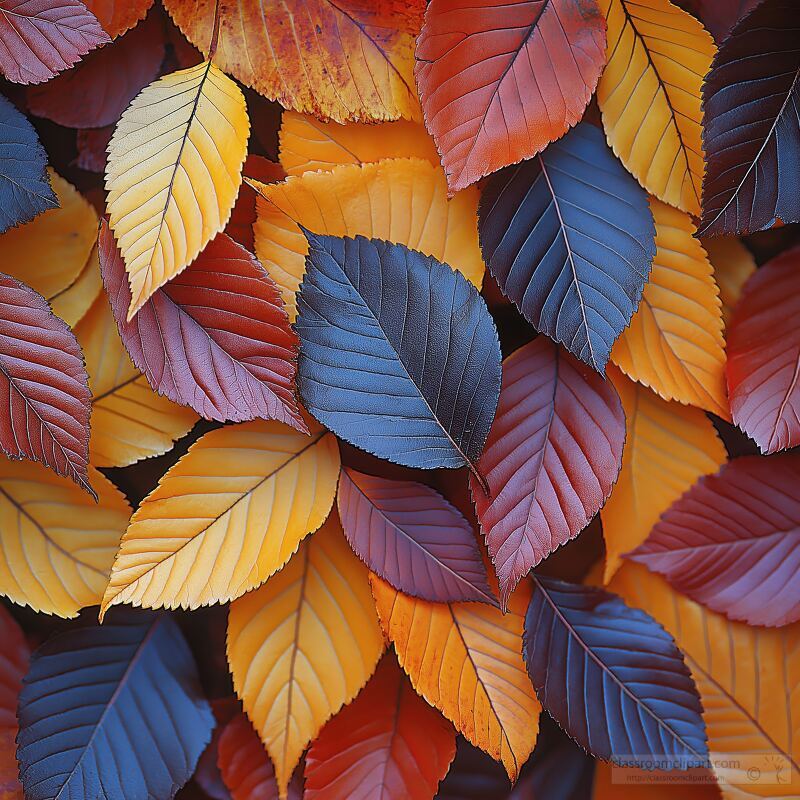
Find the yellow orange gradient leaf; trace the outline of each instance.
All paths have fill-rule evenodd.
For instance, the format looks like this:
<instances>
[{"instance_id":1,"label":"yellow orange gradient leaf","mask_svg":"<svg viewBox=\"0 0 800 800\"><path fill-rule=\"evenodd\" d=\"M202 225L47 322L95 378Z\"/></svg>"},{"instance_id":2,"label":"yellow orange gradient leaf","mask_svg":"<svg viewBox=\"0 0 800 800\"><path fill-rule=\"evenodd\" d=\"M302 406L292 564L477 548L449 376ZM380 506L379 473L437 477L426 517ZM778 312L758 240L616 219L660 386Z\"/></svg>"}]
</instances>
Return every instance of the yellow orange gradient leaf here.
<instances>
[{"instance_id":1,"label":"yellow orange gradient leaf","mask_svg":"<svg viewBox=\"0 0 800 800\"><path fill-rule=\"evenodd\" d=\"M252 723L262 739L273 762L281 797L285 797L291 775L307 745L316 737L325 722L355 697L371 676L385 647L370 591L367 570L349 548L335 511L322 528L305 542L289 563L263 586L232 603L229 614L227 651L235 688Z\"/></svg>"},{"instance_id":2,"label":"yellow orange gradient leaf","mask_svg":"<svg viewBox=\"0 0 800 800\"><path fill-rule=\"evenodd\" d=\"M260 195L257 201L257 220L254 226L256 254L279 287L291 321L296 317L296 294L303 277L308 244L300 225L315 233L343 236L361 235L403 244L448 264L480 289L485 267L478 242L477 219L478 190L473 188L460 192L448 201L446 181L442 169L420 159L387 159L373 164L338 166L330 172L307 173L280 183L267 185L251 182Z\"/></svg>"},{"instance_id":3,"label":"yellow orange gradient leaf","mask_svg":"<svg viewBox=\"0 0 800 800\"><path fill-rule=\"evenodd\" d=\"M285 108L312 114L322 119L376 121L421 117L413 76L415 38L421 28L424 0L299 0L230 0L220 4L219 44L214 59L223 70ZM211 39L217 0L165 0L164 6L186 37L199 49L206 53Z\"/></svg>"},{"instance_id":4,"label":"yellow orange gradient leaf","mask_svg":"<svg viewBox=\"0 0 800 800\"><path fill-rule=\"evenodd\" d=\"M541 707L536 697L522 657L522 639L524 619L531 593L529 581L523 581L511 596L506 614L491 606L474 603L440 604L418 599L401 593L375 574L370 574L370 582L383 632L394 644L399 662L408 675L416 691L432 705L439 709L471 743L503 764L511 780L515 781L536 742Z\"/></svg>"},{"instance_id":5,"label":"yellow orange gradient leaf","mask_svg":"<svg viewBox=\"0 0 800 800\"><path fill-rule=\"evenodd\" d=\"M703 173L704 169L701 136L701 86L716 50L712 37L695 17L667 0L600 0L599 5L607 20L607 65L598 83L597 96L608 141L615 153L646 190L663 201L699 217Z\"/></svg>"},{"instance_id":6,"label":"yellow orange gradient leaf","mask_svg":"<svg viewBox=\"0 0 800 800\"><path fill-rule=\"evenodd\" d=\"M333 122L322 122L309 115L288 111L282 115L280 131L279 161L288 175L299 175L311 171L329 171L340 164L359 164L375 162L385 158L415 157L425 159L435 166L439 166L440 160L434 141L422 124L404 120L375 125L360 123L341 124Z\"/></svg>"},{"instance_id":7,"label":"yellow orange gradient leaf","mask_svg":"<svg viewBox=\"0 0 800 800\"><path fill-rule=\"evenodd\" d=\"M606 372L621 398L626 419L626 438L620 473L609 499L600 512L606 548L604 581L608 583L622 563L621 556L643 543L661 514L703 475L714 473L727 459L726 451L712 423L701 410L665 401L645 387L632 381L612 366Z\"/></svg>"},{"instance_id":8,"label":"yellow orange gradient leaf","mask_svg":"<svg viewBox=\"0 0 800 800\"><path fill-rule=\"evenodd\" d=\"M157 289L188 266L212 238L226 226L238 193L249 134L249 122L243 94L233 81L208 61L165 76L146 87L124 112L109 143L106 173L107 205L112 229L126 264L132 295L129 320Z\"/></svg>"},{"instance_id":9,"label":"yellow orange gradient leaf","mask_svg":"<svg viewBox=\"0 0 800 800\"><path fill-rule=\"evenodd\" d=\"M339 448L333 435L314 425L309 437L275 421L257 421L216 429L200 438L165 475L137 509L124 536L102 604L102 614L111 606L123 603L151 608L190 608L230 601L259 585L289 560L303 538L323 524L333 504L340 468Z\"/></svg>"},{"instance_id":10,"label":"yellow orange gradient leaf","mask_svg":"<svg viewBox=\"0 0 800 800\"><path fill-rule=\"evenodd\" d=\"M730 415L726 392L723 326L719 293L706 253L693 235L695 228L687 214L651 198L651 205L656 225L656 255L638 309L612 349L611 360L633 379L651 388L664 398L700 407L729 420Z\"/></svg>"},{"instance_id":11,"label":"yellow orange gradient leaf","mask_svg":"<svg viewBox=\"0 0 800 800\"><path fill-rule=\"evenodd\" d=\"M709 741L710 758L740 764L740 769L714 768L724 798L798 798L800 792L800 623L778 628L755 627L732 621L699 605L673 590L663 578L650 572L642 565L626 561L610 583L610 590L621 595L629 605L643 609L658 620L675 638L677 644L684 653L700 694ZM747 770L753 766L771 778L768 782L748 779ZM778 766L784 782L777 783L775 777Z\"/></svg>"},{"instance_id":12,"label":"yellow orange gradient leaf","mask_svg":"<svg viewBox=\"0 0 800 800\"><path fill-rule=\"evenodd\" d=\"M99 265L95 254L92 262L93 248L97 239L98 217L93 207L71 184L49 169L50 180L60 207L47 210L26 224L9 230L0 236L0 270L25 283L41 294L52 304L55 311L70 325L74 325L91 304L99 289Z\"/></svg>"},{"instance_id":13,"label":"yellow orange gradient leaf","mask_svg":"<svg viewBox=\"0 0 800 800\"><path fill-rule=\"evenodd\" d=\"M748 249L738 239L731 237L714 237L702 240L702 245L707 252L719 289L723 319L726 328L730 323L733 311L741 295L743 286L756 269L755 259Z\"/></svg>"},{"instance_id":14,"label":"yellow orange gradient leaf","mask_svg":"<svg viewBox=\"0 0 800 800\"><path fill-rule=\"evenodd\" d=\"M33 610L69 618L76 616L81 608L99 603L106 585L114 556L130 516L130 507L120 491L105 477L90 466L89 479L98 496L98 503L70 480L59 476L42 465L32 461L11 461L4 458L0 460L0 593L15 603L30 606Z\"/></svg>"},{"instance_id":15,"label":"yellow orange gradient leaf","mask_svg":"<svg viewBox=\"0 0 800 800\"><path fill-rule=\"evenodd\" d=\"M186 434L199 418L194 412L155 393L141 372L133 365L120 339L107 296L102 293L74 330L84 354L92 398L90 461L95 467L123 467L142 459L166 453L178 438Z\"/></svg>"}]
</instances>

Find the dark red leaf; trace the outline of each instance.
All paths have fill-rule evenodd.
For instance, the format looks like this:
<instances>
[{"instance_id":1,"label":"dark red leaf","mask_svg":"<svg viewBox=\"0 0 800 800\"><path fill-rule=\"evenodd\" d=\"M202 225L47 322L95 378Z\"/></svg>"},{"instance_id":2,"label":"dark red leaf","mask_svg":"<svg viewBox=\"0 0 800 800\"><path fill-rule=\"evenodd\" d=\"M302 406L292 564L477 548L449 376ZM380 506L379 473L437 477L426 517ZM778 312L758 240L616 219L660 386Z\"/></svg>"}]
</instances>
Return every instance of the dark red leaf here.
<instances>
[{"instance_id":1,"label":"dark red leaf","mask_svg":"<svg viewBox=\"0 0 800 800\"><path fill-rule=\"evenodd\" d=\"M341 473L337 498L339 514L345 534L354 551L369 568L405 594L436 602L453 602L474 601L498 604L486 579L486 571L472 528L466 519L436 491L420 483L376 477L344 467Z\"/></svg>"},{"instance_id":2,"label":"dark red leaf","mask_svg":"<svg viewBox=\"0 0 800 800\"><path fill-rule=\"evenodd\" d=\"M251 252L254 248L254 238L253 225L256 220L256 192L249 186L243 182L240 187L238 196L225 231L232 238ZM264 184L282 181L286 178L286 174L282 166L261 156L249 154L243 168L243 175L248 178L253 178Z\"/></svg>"},{"instance_id":3,"label":"dark red leaf","mask_svg":"<svg viewBox=\"0 0 800 800\"><path fill-rule=\"evenodd\" d=\"M92 172L105 173L107 154L106 150L114 129L114 125L102 128L88 129L77 131L77 147L78 153L75 163L80 169Z\"/></svg>"},{"instance_id":4,"label":"dark red leaf","mask_svg":"<svg viewBox=\"0 0 800 800\"><path fill-rule=\"evenodd\" d=\"M134 26L145 17L154 0L83 0L88 9L97 17L102 27L108 32L111 37L115 38Z\"/></svg>"},{"instance_id":5,"label":"dark red leaf","mask_svg":"<svg viewBox=\"0 0 800 800\"><path fill-rule=\"evenodd\" d=\"M716 475L703 477L664 513L647 540L627 557L665 576L674 588L714 610L752 625L783 626L800 619L800 497L800 452L768 457L750 456L737 459L723 466Z\"/></svg>"},{"instance_id":6,"label":"dark red leaf","mask_svg":"<svg viewBox=\"0 0 800 800\"><path fill-rule=\"evenodd\" d=\"M134 97L157 76L165 54L165 44L163 26L159 15L151 13L145 21L110 46L93 53L71 70L42 85L29 89L27 95L28 107L32 113L68 127L79 128L100 128L115 123Z\"/></svg>"},{"instance_id":7,"label":"dark red leaf","mask_svg":"<svg viewBox=\"0 0 800 800\"><path fill-rule=\"evenodd\" d=\"M73 65L95 47L112 41L95 17L80 0L0 0L0 70L8 79L17 83L32 84L44 82Z\"/></svg>"},{"instance_id":8,"label":"dark red leaf","mask_svg":"<svg viewBox=\"0 0 800 800\"><path fill-rule=\"evenodd\" d=\"M501 394L495 419L478 468L487 479L490 491L487 497L471 476L471 488L481 526L500 582L501 601L504 605L519 580L555 549L577 535L585 527L607 499L620 469L625 433L625 416L614 386L542 335L504 359Z\"/></svg>"},{"instance_id":9,"label":"dark red leaf","mask_svg":"<svg viewBox=\"0 0 800 800\"><path fill-rule=\"evenodd\" d=\"M354 701L328 722L312 745L306 758L304 799L309 800L431 800L455 755L455 732L451 724L415 692L405 674L400 670L393 656L384 656L374 675Z\"/></svg>"},{"instance_id":10,"label":"dark red leaf","mask_svg":"<svg viewBox=\"0 0 800 800\"><path fill-rule=\"evenodd\" d=\"M718 44L722 42L736 23L758 4L761 0L679 0L675 4L697 17L712 35Z\"/></svg>"},{"instance_id":11,"label":"dark red leaf","mask_svg":"<svg viewBox=\"0 0 800 800\"><path fill-rule=\"evenodd\" d=\"M2 645L0 652L0 797L4 800L22 800L23 794L18 778L18 767L15 755L15 739L17 732L17 712L18 697L28 665L29 650L22 632L14 618L0 605L0 641Z\"/></svg>"},{"instance_id":12,"label":"dark red leaf","mask_svg":"<svg viewBox=\"0 0 800 800\"><path fill-rule=\"evenodd\" d=\"M257 418L276 419L307 433L295 395L297 339L291 328L277 287L252 254L224 234L219 234L187 269L156 291L129 323L125 320L131 297L123 260L106 221L102 222L99 242L101 271L120 334L135 365L143 372L154 389L178 403L189 406L206 419L240 421Z\"/></svg>"},{"instance_id":13,"label":"dark red leaf","mask_svg":"<svg viewBox=\"0 0 800 800\"><path fill-rule=\"evenodd\" d=\"M53 313L43 297L17 280L0 274L0 446L9 457L30 459L42 462L59 474L68 476L93 495L87 476L89 428L91 398L81 350L70 328Z\"/></svg>"},{"instance_id":14,"label":"dark red leaf","mask_svg":"<svg viewBox=\"0 0 800 800\"><path fill-rule=\"evenodd\" d=\"M211 701L211 707L216 723L211 739L200 757L192 780L202 788L203 792L213 800L231 800L230 792L222 779L221 772L218 765L218 754L219 740L226 724L234 717L240 714L240 702L232 696Z\"/></svg>"},{"instance_id":15,"label":"dark red leaf","mask_svg":"<svg viewBox=\"0 0 800 800\"><path fill-rule=\"evenodd\" d=\"M747 282L735 308L727 339L727 379L733 422L757 442L763 453L772 453L800 444L800 386L797 378L800 373L800 247L796 247L774 259L753 274Z\"/></svg>"}]
</instances>

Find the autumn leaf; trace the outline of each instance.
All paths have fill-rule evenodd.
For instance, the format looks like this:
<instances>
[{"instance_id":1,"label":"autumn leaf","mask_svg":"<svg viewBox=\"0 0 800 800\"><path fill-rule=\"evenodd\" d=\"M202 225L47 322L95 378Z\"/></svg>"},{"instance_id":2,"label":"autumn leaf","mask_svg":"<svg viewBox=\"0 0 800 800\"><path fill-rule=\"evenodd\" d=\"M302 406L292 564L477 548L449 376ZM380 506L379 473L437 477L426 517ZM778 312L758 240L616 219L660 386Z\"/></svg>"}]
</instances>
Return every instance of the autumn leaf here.
<instances>
[{"instance_id":1,"label":"autumn leaf","mask_svg":"<svg viewBox=\"0 0 800 800\"><path fill-rule=\"evenodd\" d=\"M102 292L103 287L97 246L95 245L92 249L83 267L66 287L57 291L47 299L54 314L62 319L74 329L87 314Z\"/></svg>"},{"instance_id":2,"label":"autumn leaf","mask_svg":"<svg viewBox=\"0 0 800 800\"><path fill-rule=\"evenodd\" d=\"M237 199L226 227L225 233L252 253L255 249L255 243L253 227L256 221L256 203L258 195L256 191L245 182L240 187ZM269 160L261 156L249 154L246 159L243 169L243 173L249 180L255 180L264 185L286 179L286 173L280 164Z\"/></svg>"},{"instance_id":3,"label":"autumn leaf","mask_svg":"<svg viewBox=\"0 0 800 800\"><path fill-rule=\"evenodd\" d=\"M304 406L342 439L393 463L426 469L469 467L473 472L491 426L500 386L500 351L495 326L481 297L462 275L430 257L398 245L359 236L353 239L306 233L310 245L295 327L301 343L298 371L299 390ZM389 286L394 296L390 302L385 292Z\"/></svg>"},{"instance_id":4,"label":"autumn leaf","mask_svg":"<svg viewBox=\"0 0 800 800\"><path fill-rule=\"evenodd\" d=\"M386 655L380 662L374 675L353 702L327 723L306 756L304 797L308 800L331 800L336 797L374 797L383 800L431 800L455 755L455 733L451 724L416 694L404 673L398 667L392 655Z\"/></svg>"},{"instance_id":5,"label":"autumn leaf","mask_svg":"<svg viewBox=\"0 0 800 800\"><path fill-rule=\"evenodd\" d=\"M701 240L701 245L706 252L714 272L714 279L719 289L724 329L729 330L735 308L739 300L746 282L756 269L754 257L739 239L732 237L716 237Z\"/></svg>"},{"instance_id":6,"label":"autumn leaf","mask_svg":"<svg viewBox=\"0 0 800 800\"><path fill-rule=\"evenodd\" d=\"M225 71L286 108L341 122L352 120L376 121L420 118L413 77L414 36L419 32L424 4L421 0L382 0L366 3L355 0L339 0L335 4L326 0L268 0L255 6L248 0L235 0L220 7L220 30L215 62ZM189 40L205 53L211 39L216 5L215 0L165 0L164 6Z\"/></svg>"},{"instance_id":7,"label":"autumn leaf","mask_svg":"<svg viewBox=\"0 0 800 800\"><path fill-rule=\"evenodd\" d=\"M211 62L207 61L163 77L146 87L123 114L112 136L106 173L107 205L111 225L126 264L132 294L128 321L158 288L186 268L217 233L224 229L238 193L249 131L249 123L243 96L237 86ZM158 102L157 116L150 110Z\"/></svg>"},{"instance_id":8,"label":"autumn leaf","mask_svg":"<svg viewBox=\"0 0 800 800\"><path fill-rule=\"evenodd\" d=\"M415 73L427 127L436 141L452 194L488 174L536 155L580 121L605 63L605 22L594 0L544 0L510 4L495 0L474 4L466 0L431 0L426 10L425 23L417 41Z\"/></svg>"},{"instance_id":9,"label":"autumn leaf","mask_svg":"<svg viewBox=\"0 0 800 800\"><path fill-rule=\"evenodd\" d=\"M84 5L95 15L105 31L113 38L117 38L134 26L145 17L154 0L83 0Z\"/></svg>"},{"instance_id":10,"label":"autumn leaf","mask_svg":"<svg viewBox=\"0 0 800 800\"><path fill-rule=\"evenodd\" d=\"M341 166L328 173L312 173L269 186L255 185L262 197L257 204L258 219L254 228L256 255L280 288L291 322L296 319L296 294L303 277L308 245L300 226L317 233L339 236L363 236L399 243L433 257L460 272L479 289L485 269L479 246L476 218L479 196L475 189L467 189L448 201L446 183L440 169L418 159L398 159L360 166Z\"/></svg>"},{"instance_id":11,"label":"autumn leaf","mask_svg":"<svg viewBox=\"0 0 800 800\"><path fill-rule=\"evenodd\" d=\"M643 386L632 382L616 369L609 368L607 375L619 394L625 414L627 433L620 474L608 500L600 512L606 549L604 581L609 582L621 564L621 556L639 545L645 540L661 514L703 475L714 473L727 459L726 451L708 417L698 409L663 400Z\"/></svg>"},{"instance_id":12,"label":"autumn leaf","mask_svg":"<svg viewBox=\"0 0 800 800\"><path fill-rule=\"evenodd\" d=\"M290 560L302 539L323 524L333 504L340 465L336 439L316 426L308 437L278 423L257 421L215 430L202 436L165 475L137 509L122 540L102 604L103 615L111 606L124 603L151 608L191 608L231 600L258 586Z\"/></svg>"},{"instance_id":13,"label":"autumn leaf","mask_svg":"<svg viewBox=\"0 0 800 800\"><path fill-rule=\"evenodd\" d=\"M29 650L23 632L12 616L4 608L0 608L0 639L3 643L3 651L0 657L0 799L5 800L23 800L23 792L18 776L18 767L15 755L15 739L18 729L16 710L23 677L28 668Z\"/></svg>"},{"instance_id":14,"label":"autumn leaf","mask_svg":"<svg viewBox=\"0 0 800 800\"><path fill-rule=\"evenodd\" d=\"M535 158L493 176L482 195L479 212L480 243L488 267L504 294L515 303L525 318L539 331L551 337L602 374L612 346L636 310L655 254L654 225L645 194L609 151L599 130L584 122Z\"/></svg>"},{"instance_id":15,"label":"autumn leaf","mask_svg":"<svg viewBox=\"0 0 800 800\"><path fill-rule=\"evenodd\" d=\"M513 783L533 749L538 731L539 705L526 672L522 654L523 619L530 595L529 583L522 584L512 596L506 615L489 605L472 603L440 604L418 599L400 593L373 573L370 580L381 625L387 637L393 642L400 663L418 693L443 713L466 739L502 763Z\"/></svg>"},{"instance_id":16,"label":"autumn leaf","mask_svg":"<svg viewBox=\"0 0 800 800\"><path fill-rule=\"evenodd\" d=\"M648 192L667 203L696 216L700 214L700 201L704 167L701 137L701 85L716 51L712 38L697 19L668 0L599 0L608 25L607 44L608 63L598 84L597 96L608 141L615 153Z\"/></svg>"},{"instance_id":17,"label":"autumn leaf","mask_svg":"<svg viewBox=\"0 0 800 800\"><path fill-rule=\"evenodd\" d=\"M366 568L352 555L334 513L320 531L303 544L296 557L261 588L242 597L231 605L228 629L228 653L235 689L274 763L281 798L285 798L289 779L307 744L315 738L326 721L355 696L371 676L385 647L369 590Z\"/></svg>"}]
</instances>

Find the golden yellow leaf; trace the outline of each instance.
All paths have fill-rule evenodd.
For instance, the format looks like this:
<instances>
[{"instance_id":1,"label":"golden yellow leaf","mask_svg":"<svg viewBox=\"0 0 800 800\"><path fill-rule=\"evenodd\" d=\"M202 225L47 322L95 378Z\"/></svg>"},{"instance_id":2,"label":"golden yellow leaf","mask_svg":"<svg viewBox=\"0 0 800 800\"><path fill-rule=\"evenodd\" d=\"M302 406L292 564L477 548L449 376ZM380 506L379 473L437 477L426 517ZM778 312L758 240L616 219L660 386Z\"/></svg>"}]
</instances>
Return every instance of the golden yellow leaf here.
<instances>
[{"instance_id":1,"label":"golden yellow leaf","mask_svg":"<svg viewBox=\"0 0 800 800\"><path fill-rule=\"evenodd\" d=\"M696 18L667 0L600 0L600 6L607 19L607 45L608 63L598 84L597 96L608 141L617 156L648 192L672 205L698 217L704 168L701 137L701 86L715 52L713 39Z\"/></svg>"},{"instance_id":2,"label":"golden yellow leaf","mask_svg":"<svg viewBox=\"0 0 800 800\"><path fill-rule=\"evenodd\" d=\"M222 69L284 107L343 122L350 120L377 121L421 117L413 73L415 36L420 32L424 0L258 0L230 0L220 4L219 44L214 59ZM206 53L211 39L217 0L164 0L165 7L186 37L199 49Z\"/></svg>"},{"instance_id":3,"label":"golden yellow leaf","mask_svg":"<svg viewBox=\"0 0 800 800\"><path fill-rule=\"evenodd\" d=\"M102 614L112 605L124 603L142 607L191 608L232 600L257 586L282 567L297 549L300 541L324 522L332 506L341 465L335 436L314 425L310 437L277 422L255 421L214 430L199 439L181 460L166 473L136 511L123 538L102 604Z\"/></svg>"},{"instance_id":4,"label":"golden yellow leaf","mask_svg":"<svg viewBox=\"0 0 800 800\"><path fill-rule=\"evenodd\" d=\"M723 320L726 327L730 324L732 314L741 294L743 286L747 280L756 270L756 264L753 256L740 240L732 237L713 237L702 240L702 245L706 250L713 269L716 282L719 288Z\"/></svg>"},{"instance_id":5,"label":"golden yellow leaf","mask_svg":"<svg viewBox=\"0 0 800 800\"><path fill-rule=\"evenodd\" d=\"M536 742L541 707L536 697L523 660L522 639L524 620L531 593L530 581L522 581L511 596L505 616L498 608L476 603L438 604L402 594L374 573L370 580L379 618L385 634L394 644L398 659L418 693L442 712L469 741L503 764L511 780L515 781Z\"/></svg>"},{"instance_id":6,"label":"golden yellow leaf","mask_svg":"<svg viewBox=\"0 0 800 800\"><path fill-rule=\"evenodd\" d=\"M657 619L675 638L695 679L702 701L709 740L710 757L740 762L741 769L715 769L724 798L780 797L797 798L800 793L800 623L778 628L755 627L732 621L699 605L673 590L663 578L650 572L642 565L625 562L608 587L633 606L643 609ZM746 770L754 766L769 780L755 781L749 779ZM776 770L780 767L784 783L776 783Z\"/></svg>"},{"instance_id":7,"label":"golden yellow leaf","mask_svg":"<svg viewBox=\"0 0 800 800\"><path fill-rule=\"evenodd\" d=\"M329 171L340 164L359 164L375 162L385 158L416 157L426 160L438 167L440 160L434 141L422 124L403 120L376 125L357 123L340 124L333 122L322 122L311 116L287 110L282 116L279 135L280 139L279 160L288 175L300 175L309 171Z\"/></svg>"},{"instance_id":8,"label":"golden yellow leaf","mask_svg":"<svg viewBox=\"0 0 800 800\"><path fill-rule=\"evenodd\" d=\"M0 593L18 604L30 606L33 610L73 618L81 608L99 603L106 585L112 562L130 515L130 507L120 491L93 467L89 467L89 480L98 495L98 503L70 480L59 476L39 463L28 461L13 461L3 458L0 462Z\"/></svg>"},{"instance_id":9,"label":"golden yellow leaf","mask_svg":"<svg viewBox=\"0 0 800 800\"><path fill-rule=\"evenodd\" d=\"M730 415L726 393L723 327L718 288L714 280L713 271L703 248L693 236L694 226L687 214L651 198L651 206L656 224L656 255L639 306L630 323L612 348L611 360L633 379L650 387L664 398L700 407L729 420Z\"/></svg>"},{"instance_id":10,"label":"golden yellow leaf","mask_svg":"<svg viewBox=\"0 0 800 800\"><path fill-rule=\"evenodd\" d=\"M473 188L460 192L448 201L446 181L442 170L421 159L387 159L374 164L338 166L330 172L308 173L279 183L266 185L252 182L260 195L257 201L257 220L254 226L256 254L280 288L291 322L296 318L296 292L302 280L308 245L299 225L317 233L342 236L362 235L399 243L432 256L458 270L479 289L485 268L478 241L477 224L478 190Z\"/></svg>"},{"instance_id":11,"label":"golden yellow leaf","mask_svg":"<svg viewBox=\"0 0 800 800\"><path fill-rule=\"evenodd\" d=\"M640 384L634 383L612 366L606 372L621 398L626 418L626 439L620 473L609 499L600 512L606 546L605 583L611 579L621 564L621 556L643 542L662 513L687 490L702 475L713 473L727 460L726 451L712 423L701 410L665 401Z\"/></svg>"},{"instance_id":12,"label":"golden yellow leaf","mask_svg":"<svg viewBox=\"0 0 800 800\"><path fill-rule=\"evenodd\" d=\"M59 207L47 210L26 224L9 230L0 236L0 270L25 283L41 294L51 303L55 312L73 326L89 307L99 291L99 265L93 249L97 238L98 216L94 209L71 184L52 171L48 170L52 187L59 202Z\"/></svg>"},{"instance_id":13,"label":"golden yellow leaf","mask_svg":"<svg viewBox=\"0 0 800 800\"><path fill-rule=\"evenodd\" d=\"M106 174L107 206L113 231L126 265L132 292L129 320L157 289L191 263L211 239L226 226L238 193L249 134L249 122L243 95L234 82L208 61L165 76L146 87L123 113L109 144Z\"/></svg>"},{"instance_id":14,"label":"golden yellow leaf","mask_svg":"<svg viewBox=\"0 0 800 800\"><path fill-rule=\"evenodd\" d=\"M350 549L334 511L323 527L303 544L295 557L261 588L244 596L230 606L227 652L236 691L273 761L281 797L286 797L287 785L304 749L317 735L326 721L357 694L373 673L385 646L376 615L365 568Z\"/></svg>"},{"instance_id":15,"label":"golden yellow leaf","mask_svg":"<svg viewBox=\"0 0 800 800\"><path fill-rule=\"evenodd\" d=\"M176 440L185 435L199 418L193 411L178 405L154 392L141 372L133 365L120 339L107 296L102 293L74 330L84 354L92 398L90 462L97 467L120 467L167 452Z\"/></svg>"}]
</instances>

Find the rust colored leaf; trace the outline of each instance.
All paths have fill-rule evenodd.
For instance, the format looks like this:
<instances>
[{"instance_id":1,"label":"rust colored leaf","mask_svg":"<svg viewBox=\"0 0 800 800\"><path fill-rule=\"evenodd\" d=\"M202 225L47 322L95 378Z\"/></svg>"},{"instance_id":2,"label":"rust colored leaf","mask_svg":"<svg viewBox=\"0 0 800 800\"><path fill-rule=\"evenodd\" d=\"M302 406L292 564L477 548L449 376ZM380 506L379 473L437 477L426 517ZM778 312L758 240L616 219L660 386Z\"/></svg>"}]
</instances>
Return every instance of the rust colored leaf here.
<instances>
[{"instance_id":1,"label":"rust colored leaf","mask_svg":"<svg viewBox=\"0 0 800 800\"><path fill-rule=\"evenodd\" d=\"M83 0L84 5L95 15L105 31L112 37L116 38L134 26L145 17L154 0Z\"/></svg>"}]
</instances>

